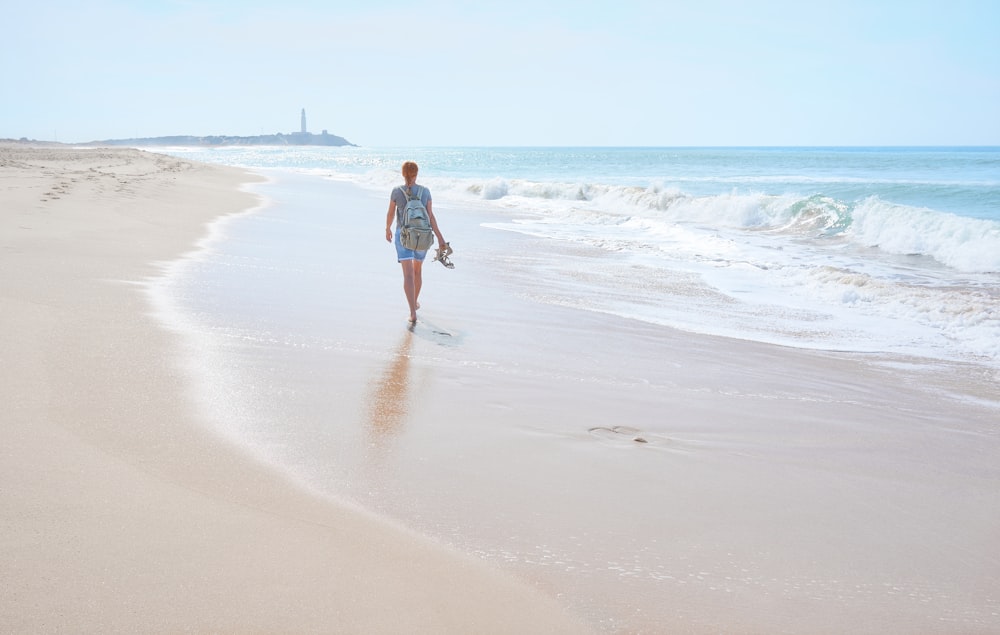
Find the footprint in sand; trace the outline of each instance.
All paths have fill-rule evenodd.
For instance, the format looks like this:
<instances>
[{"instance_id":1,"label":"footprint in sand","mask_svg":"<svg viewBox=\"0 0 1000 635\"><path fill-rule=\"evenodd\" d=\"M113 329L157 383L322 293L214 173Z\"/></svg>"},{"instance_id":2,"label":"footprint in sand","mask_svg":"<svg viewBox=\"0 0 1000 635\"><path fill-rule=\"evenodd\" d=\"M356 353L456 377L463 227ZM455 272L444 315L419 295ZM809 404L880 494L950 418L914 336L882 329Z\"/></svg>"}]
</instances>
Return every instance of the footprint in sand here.
<instances>
[{"instance_id":1,"label":"footprint in sand","mask_svg":"<svg viewBox=\"0 0 1000 635\"><path fill-rule=\"evenodd\" d=\"M626 442L630 441L636 443L645 444L649 442L639 429L626 426L620 426L608 427L601 426L588 429L589 433L600 438L611 441L620 442Z\"/></svg>"}]
</instances>

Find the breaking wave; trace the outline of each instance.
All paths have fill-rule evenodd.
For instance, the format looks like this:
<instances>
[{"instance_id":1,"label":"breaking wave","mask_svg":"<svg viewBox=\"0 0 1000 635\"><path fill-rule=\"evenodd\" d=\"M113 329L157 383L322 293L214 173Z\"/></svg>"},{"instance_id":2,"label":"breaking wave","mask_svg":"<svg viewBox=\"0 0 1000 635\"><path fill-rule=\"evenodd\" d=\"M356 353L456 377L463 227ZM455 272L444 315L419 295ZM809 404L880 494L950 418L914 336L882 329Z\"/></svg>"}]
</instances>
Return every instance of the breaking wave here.
<instances>
[{"instance_id":1,"label":"breaking wave","mask_svg":"<svg viewBox=\"0 0 1000 635\"><path fill-rule=\"evenodd\" d=\"M695 223L725 228L774 232L816 239L839 239L894 255L927 256L948 267L967 273L1000 273L1000 222L966 217L935 210L892 203L871 195L858 201L841 200L821 193L808 196L734 192L707 196L689 195L676 188L534 182L498 179L469 183L439 182L437 186L508 207L532 209L561 218L576 215L576 222L619 223L635 217L669 223Z\"/></svg>"}]
</instances>

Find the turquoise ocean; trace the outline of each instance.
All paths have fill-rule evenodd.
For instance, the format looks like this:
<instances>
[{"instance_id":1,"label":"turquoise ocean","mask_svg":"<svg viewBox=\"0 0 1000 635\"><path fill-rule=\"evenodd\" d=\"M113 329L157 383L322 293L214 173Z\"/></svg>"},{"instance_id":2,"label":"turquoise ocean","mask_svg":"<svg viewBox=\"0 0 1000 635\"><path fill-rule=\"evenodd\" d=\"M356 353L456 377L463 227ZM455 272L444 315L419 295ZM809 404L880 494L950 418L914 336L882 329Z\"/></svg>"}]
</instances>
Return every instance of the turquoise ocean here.
<instances>
[{"instance_id":1,"label":"turquoise ocean","mask_svg":"<svg viewBox=\"0 0 1000 635\"><path fill-rule=\"evenodd\" d=\"M809 349L889 354L1000 367L1000 147L873 148L506 148L221 147L165 149L174 156L267 172L290 171L309 178L347 181L385 196L398 181L401 162L412 159L421 165L420 182L430 187L436 203L455 215L473 207L491 211L483 230L527 234L544 246L535 255L545 260L545 246L582 248L597 256L584 265L595 273L581 282L579 260L554 256L534 273L541 285L563 291L536 295L537 299L693 332ZM296 237L283 234L273 240L294 241Z\"/></svg>"}]
</instances>

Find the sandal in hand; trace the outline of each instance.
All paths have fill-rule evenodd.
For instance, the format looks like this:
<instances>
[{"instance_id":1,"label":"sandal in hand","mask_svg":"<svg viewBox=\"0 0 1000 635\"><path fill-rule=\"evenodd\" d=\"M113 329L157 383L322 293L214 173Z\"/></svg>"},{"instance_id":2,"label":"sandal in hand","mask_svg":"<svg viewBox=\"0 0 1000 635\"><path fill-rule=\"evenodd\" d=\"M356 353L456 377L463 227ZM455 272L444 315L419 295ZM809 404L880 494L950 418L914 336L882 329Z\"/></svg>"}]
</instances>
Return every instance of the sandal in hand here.
<instances>
[{"instance_id":1,"label":"sandal in hand","mask_svg":"<svg viewBox=\"0 0 1000 635\"><path fill-rule=\"evenodd\" d=\"M434 261L439 261L447 268L452 269L454 268L454 264L450 262L448 256L454 253L449 243L445 242L441 247L436 250L436 256L434 257Z\"/></svg>"}]
</instances>

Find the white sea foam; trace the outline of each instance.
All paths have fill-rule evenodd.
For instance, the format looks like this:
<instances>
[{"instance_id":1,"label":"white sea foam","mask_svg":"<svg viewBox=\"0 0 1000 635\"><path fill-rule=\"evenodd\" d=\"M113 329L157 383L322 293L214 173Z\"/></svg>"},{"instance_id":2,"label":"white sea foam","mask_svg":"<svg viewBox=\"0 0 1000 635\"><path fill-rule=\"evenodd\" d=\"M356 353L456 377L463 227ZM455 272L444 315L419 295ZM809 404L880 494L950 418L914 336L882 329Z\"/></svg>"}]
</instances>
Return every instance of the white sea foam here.
<instances>
[{"instance_id":1,"label":"white sea foam","mask_svg":"<svg viewBox=\"0 0 1000 635\"><path fill-rule=\"evenodd\" d=\"M659 192L637 197L635 191L612 188L589 200L511 195L498 202L518 215L510 222L490 226L565 242L583 243L635 259L668 275L679 270L696 273L707 287L739 303L692 306L691 294L685 294L681 311L673 308L679 299L666 293L658 305L645 297L631 302L593 300L594 308L689 330L797 346L860 351L886 350L948 358L1000 361L1000 295L989 283L1000 248L1000 239L994 223L890 205L869 198L856 207L828 198L729 194L710 197L690 197L674 192ZM881 210L887 210L879 225L871 227ZM669 199L665 205L650 203Z\"/></svg>"},{"instance_id":2,"label":"white sea foam","mask_svg":"<svg viewBox=\"0 0 1000 635\"><path fill-rule=\"evenodd\" d=\"M908 255L928 255L948 266L964 272L1000 272L1000 222L960 217L952 214L891 204L870 196L854 209L852 222L847 232L851 239L865 246L876 247L891 254Z\"/></svg>"},{"instance_id":3,"label":"white sea foam","mask_svg":"<svg viewBox=\"0 0 1000 635\"><path fill-rule=\"evenodd\" d=\"M966 217L933 210L889 203L873 195L855 204L820 195L809 196L733 193L697 197L687 195L675 188L610 186L590 184L538 183L494 179L485 183L438 182L433 185L437 196L475 197L494 202L501 207L535 215L544 214L551 220L584 224L615 224L635 216L667 223L698 223L720 228L784 232L801 237L823 239L842 238L865 247L873 247L892 255L927 255L944 265L966 273L1000 273L1000 222Z\"/></svg>"}]
</instances>

